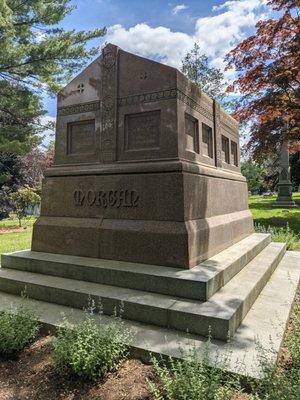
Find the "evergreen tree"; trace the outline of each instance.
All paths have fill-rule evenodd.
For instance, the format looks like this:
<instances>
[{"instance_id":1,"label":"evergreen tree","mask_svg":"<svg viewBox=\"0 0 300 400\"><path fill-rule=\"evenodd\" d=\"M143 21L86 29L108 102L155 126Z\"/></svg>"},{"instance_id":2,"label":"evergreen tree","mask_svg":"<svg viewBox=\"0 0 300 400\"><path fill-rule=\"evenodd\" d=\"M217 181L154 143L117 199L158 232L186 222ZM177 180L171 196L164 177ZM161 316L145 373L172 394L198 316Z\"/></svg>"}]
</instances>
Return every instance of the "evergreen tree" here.
<instances>
[{"instance_id":1,"label":"evergreen tree","mask_svg":"<svg viewBox=\"0 0 300 400\"><path fill-rule=\"evenodd\" d=\"M66 31L58 25L73 9L70 5L70 0L1 0L0 5L0 153L16 153L20 154L28 152L38 141L38 134L42 129L39 118L43 115L41 99L41 91L46 90L50 93L56 93L62 84L85 65L86 61L98 53L98 48L93 47L88 50L86 46L88 41L104 35L106 29L97 29L85 32Z\"/></svg>"}]
</instances>

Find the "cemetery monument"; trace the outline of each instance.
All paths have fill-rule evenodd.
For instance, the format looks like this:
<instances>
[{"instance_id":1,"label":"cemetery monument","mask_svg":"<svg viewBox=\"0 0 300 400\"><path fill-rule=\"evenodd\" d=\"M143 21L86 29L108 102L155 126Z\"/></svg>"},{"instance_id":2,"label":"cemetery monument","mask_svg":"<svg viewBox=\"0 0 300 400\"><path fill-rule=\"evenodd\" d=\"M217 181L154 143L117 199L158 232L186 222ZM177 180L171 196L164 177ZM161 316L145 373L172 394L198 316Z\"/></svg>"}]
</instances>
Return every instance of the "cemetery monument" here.
<instances>
[{"instance_id":1,"label":"cemetery monument","mask_svg":"<svg viewBox=\"0 0 300 400\"><path fill-rule=\"evenodd\" d=\"M79 315L89 299L101 300L104 314L110 315L121 302L124 306L124 319L134 333L132 347L142 357L151 352L178 356L178 344L184 347L190 339L200 355L209 331L215 340L213 350L222 353L226 349L228 334L232 340L233 361L227 368L235 372L236 361L246 357L246 373L253 376L260 375L254 360L258 357L255 338L259 338L265 348L270 351L270 335L272 340L271 362L275 362L299 280L300 270L300 253L287 252L285 243L272 243L269 234L254 233L252 216L248 208L248 194L246 180L241 174L238 123L211 99L176 69L129 53L109 43L104 48L101 55L63 89L58 96L56 143L54 165L46 171L42 192L41 214L34 226L31 250L3 255L0 273L0 306L4 307L9 302L17 303L23 288L47 324L56 325L61 311L68 313L68 307L73 307Z\"/></svg>"},{"instance_id":2,"label":"cemetery monument","mask_svg":"<svg viewBox=\"0 0 300 400\"><path fill-rule=\"evenodd\" d=\"M290 179L289 151L288 146L288 141L284 140L281 146L279 165L279 171L278 192L277 200L273 203L273 207L286 208L293 208L297 206L292 197L292 189L293 185Z\"/></svg>"},{"instance_id":3,"label":"cemetery monument","mask_svg":"<svg viewBox=\"0 0 300 400\"><path fill-rule=\"evenodd\" d=\"M47 171L44 183L41 216L34 227L32 250L51 253L56 253L190 268L254 232L252 218L248 208L247 185L240 171L238 125L218 104L203 93L176 69L141 58L110 45L104 49L103 59L95 61L59 93L58 104L57 131L54 166Z\"/></svg>"}]
</instances>

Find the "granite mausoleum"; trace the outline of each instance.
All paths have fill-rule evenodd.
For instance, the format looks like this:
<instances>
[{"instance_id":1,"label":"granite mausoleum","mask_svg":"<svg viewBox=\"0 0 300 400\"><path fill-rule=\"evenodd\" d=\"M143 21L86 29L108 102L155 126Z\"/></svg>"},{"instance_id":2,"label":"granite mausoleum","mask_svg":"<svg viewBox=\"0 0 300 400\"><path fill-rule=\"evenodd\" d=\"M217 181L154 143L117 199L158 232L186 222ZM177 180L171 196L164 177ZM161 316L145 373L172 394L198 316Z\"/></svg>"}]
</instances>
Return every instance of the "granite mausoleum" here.
<instances>
[{"instance_id":1,"label":"granite mausoleum","mask_svg":"<svg viewBox=\"0 0 300 400\"><path fill-rule=\"evenodd\" d=\"M190 268L247 236L253 230L251 217L247 203L247 186L244 178L240 173L238 124L221 107L175 69L128 53L111 44L103 49L103 56L97 59L61 91L58 98L58 110L55 157L55 165L47 171L43 187L41 216L34 227L32 249L38 251Z\"/></svg>"},{"instance_id":2,"label":"granite mausoleum","mask_svg":"<svg viewBox=\"0 0 300 400\"><path fill-rule=\"evenodd\" d=\"M224 367L223 356L228 370L257 377L261 376L261 354L263 350L270 364L275 363L299 281L300 271L300 252L286 251L286 243L272 243L270 234L254 233L252 217L248 208L247 186L239 166L239 139L237 122L176 69L130 54L109 43L103 50L102 54L60 92L58 102L55 164L47 172L43 183L41 214L34 226L32 249L2 255L0 273L0 311L17 307L25 301L19 296L25 289L30 303L46 326L60 326L63 314L74 324L84 318L83 308L93 301L103 312L101 324L110 322L109 316L122 304L124 325L131 330L131 348L135 356L146 360L150 352L175 357L182 357L182 351L194 347L200 360L207 351L207 334L213 337L210 353L213 364L215 359Z\"/></svg>"}]
</instances>

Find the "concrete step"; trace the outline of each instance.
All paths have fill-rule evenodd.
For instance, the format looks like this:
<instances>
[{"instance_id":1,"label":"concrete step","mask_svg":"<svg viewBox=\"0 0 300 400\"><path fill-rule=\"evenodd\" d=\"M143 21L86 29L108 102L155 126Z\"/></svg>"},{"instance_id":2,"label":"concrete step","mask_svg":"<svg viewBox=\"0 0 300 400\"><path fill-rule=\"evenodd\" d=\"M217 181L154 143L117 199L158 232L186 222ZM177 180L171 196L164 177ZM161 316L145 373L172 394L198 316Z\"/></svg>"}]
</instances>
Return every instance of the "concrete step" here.
<instances>
[{"instance_id":1,"label":"concrete step","mask_svg":"<svg viewBox=\"0 0 300 400\"><path fill-rule=\"evenodd\" d=\"M80 280L163 294L205 301L222 287L271 242L270 234L253 234L215 256L209 259L190 270L169 267L149 265L109 260L27 251L23 251L2 255L2 267Z\"/></svg>"},{"instance_id":2,"label":"concrete step","mask_svg":"<svg viewBox=\"0 0 300 400\"><path fill-rule=\"evenodd\" d=\"M277 243L271 243L225 286L205 302L187 299L107 285L21 271L0 268L0 291L16 294L20 294L24 290L30 298L69 306L81 309L87 307L89 296L97 303L101 300L101 304L104 314L109 315L113 314L115 309L121 306L124 310L123 317L127 319L198 334L205 336L211 331L213 337L218 339L227 340L228 334L232 337L235 331L272 274L285 252L285 244Z\"/></svg>"},{"instance_id":3,"label":"concrete step","mask_svg":"<svg viewBox=\"0 0 300 400\"><path fill-rule=\"evenodd\" d=\"M300 252L287 251L267 284L249 311L230 343L213 339L209 346L209 361L213 365L234 373L260 378L263 374L262 366L259 362L263 353L271 367L276 362L293 301L299 284L300 274ZM159 354L176 358L181 358L193 348L197 353L198 360L202 360L203 356L207 356L207 342L205 338L195 335L128 320L123 320L125 327L131 331L130 345L133 356L147 362L150 354ZM64 326L64 318L73 326L82 321L85 315L83 311L56 304L30 299L25 300L19 296L0 292L0 311L6 311L15 312L20 306L25 304L34 310L45 329L54 329ZM96 319L103 325L111 322L111 317L94 315Z\"/></svg>"}]
</instances>

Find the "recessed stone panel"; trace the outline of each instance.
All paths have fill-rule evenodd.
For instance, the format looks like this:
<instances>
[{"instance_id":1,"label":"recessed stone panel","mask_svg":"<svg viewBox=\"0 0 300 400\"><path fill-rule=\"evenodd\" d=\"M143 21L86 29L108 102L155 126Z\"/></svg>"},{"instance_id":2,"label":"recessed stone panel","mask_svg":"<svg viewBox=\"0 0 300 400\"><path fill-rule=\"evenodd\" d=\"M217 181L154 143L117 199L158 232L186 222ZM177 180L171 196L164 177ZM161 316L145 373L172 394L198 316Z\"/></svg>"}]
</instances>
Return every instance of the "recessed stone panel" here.
<instances>
[{"instance_id":1,"label":"recessed stone panel","mask_svg":"<svg viewBox=\"0 0 300 400\"><path fill-rule=\"evenodd\" d=\"M228 164L230 163L229 145L229 139L225 136L223 134L221 138L222 142L222 161Z\"/></svg>"},{"instance_id":2,"label":"recessed stone panel","mask_svg":"<svg viewBox=\"0 0 300 400\"><path fill-rule=\"evenodd\" d=\"M213 158L213 143L212 128L207 125L203 123L202 124L202 154L208 157Z\"/></svg>"},{"instance_id":3,"label":"recessed stone panel","mask_svg":"<svg viewBox=\"0 0 300 400\"><path fill-rule=\"evenodd\" d=\"M186 144L186 150L191 151L197 153L199 153L199 137L198 124L198 120L192 116L186 113L185 114L185 124Z\"/></svg>"},{"instance_id":4,"label":"recessed stone panel","mask_svg":"<svg viewBox=\"0 0 300 400\"><path fill-rule=\"evenodd\" d=\"M231 161L233 165L238 166L238 147L236 142L232 141L231 142Z\"/></svg>"},{"instance_id":5,"label":"recessed stone panel","mask_svg":"<svg viewBox=\"0 0 300 400\"><path fill-rule=\"evenodd\" d=\"M125 115L125 151L145 150L158 149L160 144L161 124L161 116L160 109L156 111L144 112L140 113Z\"/></svg>"},{"instance_id":6,"label":"recessed stone panel","mask_svg":"<svg viewBox=\"0 0 300 400\"><path fill-rule=\"evenodd\" d=\"M84 121L73 122L68 124L68 140L67 151L69 155L92 154L95 150L95 120L88 120Z\"/></svg>"}]
</instances>

